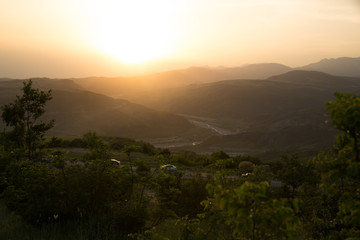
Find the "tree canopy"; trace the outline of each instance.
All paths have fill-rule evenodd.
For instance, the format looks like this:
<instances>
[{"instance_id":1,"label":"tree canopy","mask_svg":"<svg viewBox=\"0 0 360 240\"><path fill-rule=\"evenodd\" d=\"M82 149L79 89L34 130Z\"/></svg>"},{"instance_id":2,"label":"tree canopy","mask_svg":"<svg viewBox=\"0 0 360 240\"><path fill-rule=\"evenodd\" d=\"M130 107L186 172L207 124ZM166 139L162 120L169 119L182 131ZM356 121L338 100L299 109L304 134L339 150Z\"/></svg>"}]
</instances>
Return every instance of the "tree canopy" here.
<instances>
[{"instance_id":1,"label":"tree canopy","mask_svg":"<svg viewBox=\"0 0 360 240\"><path fill-rule=\"evenodd\" d=\"M45 133L54 126L54 120L47 122L42 121L41 118L45 112L45 104L52 99L52 93L51 89L46 92L33 87L33 82L30 80L23 83L22 94L21 96L16 96L16 99L11 103L1 106L2 114L2 119L11 130L7 132L6 139L11 143L11 147L17 150L18 156L25 155L30 160L34 160L34 155L36 151L41 145L43 141Z\"/></svg>"}]
</instances>

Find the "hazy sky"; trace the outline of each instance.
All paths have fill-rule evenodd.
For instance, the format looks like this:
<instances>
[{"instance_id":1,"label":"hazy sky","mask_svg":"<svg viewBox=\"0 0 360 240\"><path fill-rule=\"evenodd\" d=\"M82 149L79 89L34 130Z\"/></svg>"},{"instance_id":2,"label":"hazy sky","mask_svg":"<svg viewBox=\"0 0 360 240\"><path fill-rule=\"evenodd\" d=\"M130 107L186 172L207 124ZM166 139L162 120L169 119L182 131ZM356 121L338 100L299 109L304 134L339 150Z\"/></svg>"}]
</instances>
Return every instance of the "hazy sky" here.
<instances>
[{"instance_id":1,"label":"hazy sky","mask_svg":"<svg viewBox=\"0 0 360 240\"><path fill-rule=\"evenodd\" d=\"M118 76L194 66L238 66L249 63L276 62L295 67L318 61L324 58L346 57L360 57L360 0L126 0L0 0L0 77L22 78L37 77L72 77L101 76Z\"/></svg>"}]
</instances>

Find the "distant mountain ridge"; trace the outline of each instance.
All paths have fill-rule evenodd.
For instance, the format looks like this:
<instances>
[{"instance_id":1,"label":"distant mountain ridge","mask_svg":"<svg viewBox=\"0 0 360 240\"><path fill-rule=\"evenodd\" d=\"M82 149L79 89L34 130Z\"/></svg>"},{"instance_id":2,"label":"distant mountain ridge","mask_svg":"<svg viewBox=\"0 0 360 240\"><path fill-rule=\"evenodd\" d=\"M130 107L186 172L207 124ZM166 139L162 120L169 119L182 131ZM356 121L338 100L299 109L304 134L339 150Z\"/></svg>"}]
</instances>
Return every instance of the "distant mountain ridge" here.
<instances>
[{"instance_id":1,"label":"distant mountain ridge","mask_svg":"<svg viewBox=\"0 0 360 240\"><path fill-rule=\"evenodd\" d=\"M227 80L159 91L139 96L138 102L151 108L183 115L200 125L223 129L232 133L212 137L192 148L200 151L213 150L225 150L231 152L248 152L265 151L285 149L324 148L331 145L336 132L329 122L329 118L325 111L325 102L335 99L333 95L336 91L360 94L360 78L335 76L320 72L296 70L262 80Z\"/></svg>"},{"instance_id":2,"label":"distant mountain ridge","mask_svg":"<svg viewBox=\"0 0 360 240\"><path fill-rule=\"evenodd\" d=\"M341 76L356 77L360 77L360 57L356 58L344 57L340 58L333 59L335 58L327 59L322 59L321 61L314 63L298 68L296 69L305 70L313 70L323 72L334 75Z\"/></svg>"},{"instance_id":3,"label":"distant mountain ridge","mask_svg":"<svg viewBox=\"0 0 360 240\"><path fill-rule=\"evenodd\" d=\"M292 70L292 68L281 64L275 63L262 63L258 64L250 64L239 67L224 68L222 71L230 77L221 80L232 79L264 79L274 75L277 75L285 73Z\"/></svg>"},{"instance_id":4,"label":"distant mountain ridge","mask_svg":"<svg viewBox=\"0 0 360 240\"><path fill-rule=\"evenodd\" d=\"M182 87L193 84L199 84L235 79L266 79L275 75L280 75L295 70L318 71L338 76L360 77L360 58L354 58L344 57L333 59L324 59L316 63L314 63L297 68L293 68L277 63L268 63L250 64L237 67L191 67L184 69L179 69L140 76L128 77L99 77L77 78L70 79L80 87L87 90L107 95L112 97L127 98L150 90L150 91L162 89ZM0 81L9 81L9 79L5 78Z\"/></svg>"},{"instance_id":5,"label":"distant mountain ridge","mask_svg":"<svg viewBox=\"0 0 360 240\"><path fill-rule=\"evenodd\" d=\"M100 93L115 97L126 97L146 91L152 90L172 88L182 87L193 84L200 84L230 79L256 79L269 77L273 75L281 74L291 70L291 68L280 64L272 63L265 63L263 64L253 64L240 67L222 68L196 67L190 67L185 69L181 69L157 73L148 75L132 77L118 77L114 78L96 77L73 79L75 83L91 91Z\"/></svg>"},{"instance_id":6,"label":"distant mountain ridge","mask_svg":"<svg viewBox=\"0 0 360 240\"><path fill-rule=\"evenodd\" d=\"M78 84L84 88L94 92L100 93L115 97L125 98L140 94L143 92L163 89L183 87L193 84L199 84L215 82L223 80L240 79L266 79L275 75L280 75L294 70L317 71L333 75L340 76L360 77L360 58L354 58L344 57L333 59L324 59L316 63L297 68L293 68L277 63L266 63L252 64L236 67L191 67L184 69L180 69L156 73L142 76L109 78L99 77L84 78L72 79Z\"/></svg>"},{"instance_id":7,"label":"distant mountain ridge","mask_svg":"<svg viewBox=\"0 0 360 240\"><path fill-rule=\"evenodd\" d=\"M34 86L44 89L53 89L54 100L49 103L47 118L57 118L57 124L51 134L58 135L80 135L89 130L97 131L101 135L129 137L140 139L164 138L169 139L180 138L191 145L187 149L202 152L222 150L240 153L250 153L275 150L280 151L285 149L293 151L308 149L321 149L331 145L336 132L329 122L329 118L326 114L324 104L328 101L334 99L333 95L335 91L360 94L360 77L359 58L340 58L325 60L299 68L293 69L284 65L271 63L250 65L232 68L223 68L195 67L158 73L144 76L111 78L96 77L76 79L34 79ZM19 94L22 80L0 79L0 104L8 102ZM348 77L342 75L354 75L358 77ZM343 74L331 74L331 72Z\"/></svg>"}]
</instances>

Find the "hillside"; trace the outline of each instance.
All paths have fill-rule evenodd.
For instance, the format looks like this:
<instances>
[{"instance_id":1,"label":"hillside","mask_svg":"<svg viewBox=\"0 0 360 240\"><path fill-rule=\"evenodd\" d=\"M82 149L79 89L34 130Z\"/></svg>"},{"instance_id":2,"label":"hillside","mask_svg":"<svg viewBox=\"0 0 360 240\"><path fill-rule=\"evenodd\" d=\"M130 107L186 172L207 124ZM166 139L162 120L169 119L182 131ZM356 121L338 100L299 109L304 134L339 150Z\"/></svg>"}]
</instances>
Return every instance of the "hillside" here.
<instances>
[{"instance_id":1,"label":"hillside","mask_svg":"<svg viewBox=\"0 0 360 240\"><path fill-rule=\"evenodd\" d=\"M360 58L354 58L345 57L334 59L324 59L318 62L309 64L302 67L293 68L277 63L270 63L250 64L237 67L209 67L205 66L197 67L191 67L184 69L179 69L140 76L128 77L112 77L114 78L100 77L78 78L72 80L84 88L90 91L99 93L114 97L125 98L129 98L133 99L133 97L151 91L172 88L184 87L190 85L216 82L224 80L239 79L266 79L272 76L286 73L294 70L317 71L333 75L339 76L360 77Z\"/></svg>"},{"instance_id":2,"label":"hillside","mask_svg":"<svg viewBox=\"0 0 360 240\"><path fill-rule=\"evenodd\" d=\"M330 124L325 124L329 119L325 112L325 103L332 99L335 91L356 93L360 94L360 78L338 77L319 72L309 71L292 71L281 75L274 76L264 80L230 80L204 84L193 85L181 88L171 89L140 96L138 101L152 108L183 115L200 126L211 129L222 137L213 137L195 147L203 152L207 149L216 150L222 149L231 151L244 152L262 151L279 149L323 148L331 144L335 132Z\"/></svg>"},{"instance_id":3,"label":"hillside","mask_svg":"<svg viewBox=\"0 0 360 240\"><path fill-rule=\"evenodd\" d=\"M153 108L174 113L213 118L252 118L256 116L266 115L270 114L278 116L279 113L289 113L294 111L298 112L305 109L312 109L319 111L325 102L331 99L335 91L355 92L359 85L359 78L338 77L318 72L300 71L293 71L280 75L274 76L264 80L229 80L212 83L193 85L181 88L167 89L163 91L149 92L138 97L137 102L141 103Z\"/></svg>"},{"instance_id":4,"label":"hillside","mask_svg":"<svg viewBox=\"0 0 360 240\"><path fill-rule=\"evenodd\" d=\"M304 70L312 70L319 71L339 76L360 77L360 57L356 58L342 57L343 58L329 59L324 59L318 62L314 63L299 68L297 69Z\"/></svg>"},{"instance_id":5,"label":"hillside","mask_svg":"<svg viewBox=\"0 0 360 240\"><path fill-rule=\"evenodd\" d=\"M48 133L51 135L60 135L64 136L71 135L81 135L90 130L95 131L100 135L129 137L136 138L149 138L166 137L183 136L190 133L196 134L197 127L193 126L184 118L171 114L153 110L125 100L115 99L99 94L83 90L71 80L64 80L34 79L34 86L43 89L53 89L53 98L47 105L46 119L56 119L55 127ZM0 83L0 106L13 100L16 94L20 94L21 80L14 80L7 82L5 81ZM1 128L4 128L2 122ZM197 131L201 133L205 131Z\"/></svg>"},{"instance_id":6,"label":"hillside","mask_svg":"<svg viewBox=\"0 0 360 240\"><path fill-rule=\"evenodd\" d=\"M249 153L286 150L293 151L311 149L322 149L331 145L333 137L336 133L330 123L325 111L325 103L332 99L335 91L360 94L360 78L337 76L317 71L294 70L281 64L254 64L235 68L219 68L196 67L153 74L148 76L110 78L96 77L77 79L35 79L34 86L44 89L53 89L54 99L49 103L46 118L58 120L51 134L56 135L80 135L90 130L96 131L101 135L129 137L149 141L157 146L172 147L188 145L187 150L206 152L222 150L238 153ZM20 93L21 80L0 79L0 104L8 102ZM341 62L351 61L356 63L357 59L344 58L322 61L322 65L313 64L313 68L335 64L332 69L341 69ZM350 63L348 74L354 69ZM117 98L103 95L107 94Z\"/></svg>"}]
</instances>

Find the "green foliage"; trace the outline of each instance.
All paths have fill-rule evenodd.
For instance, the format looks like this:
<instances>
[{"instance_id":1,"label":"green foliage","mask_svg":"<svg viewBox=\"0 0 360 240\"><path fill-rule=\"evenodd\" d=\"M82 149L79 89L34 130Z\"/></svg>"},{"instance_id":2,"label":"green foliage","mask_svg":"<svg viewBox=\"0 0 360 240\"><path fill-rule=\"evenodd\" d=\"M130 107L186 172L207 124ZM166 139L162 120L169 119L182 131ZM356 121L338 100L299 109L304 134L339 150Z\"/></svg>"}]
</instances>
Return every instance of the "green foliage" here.
<instances>
[{"instance_id":1,"label":"green foliage","mask_svg":"<svg viewBox=\"0 0 360 240\"><path fill-rule=\"evenodd\" d=\"M336 101L331 103L331 101L327 103L327 110L330 111L330 115L333 123L337 129L348 135L352 137L353 143L353 150L355 154L356 161L360 161L360 155L358 143L358 139L360 135L360 97L355 95L336 92L335 95Z\"/></svg>"},{"instance_id":2,"label":"green foliage","mask_svg":"<svg viewBox=\"0 0 360 240\"><path fill-rule=\"evenodd\" d=\"M238 168L241 173L247 173L252 172L255 166L252 162L248 161L243 161L238 164Z\"/></svg>"},{"instance_id":3,"label":"green foliage","mask_svg":"<svg viewBox=\"0 0 360 240\"><path fill-rule=\"evenodd\" d=\"M35 128L30 131L39 130L39 138L35 138L36 144L29 147L18 143L14 148L17 139L9 137L21 128L2 136L0 148L0 189L2 200L10 210L18 215L17 221L24 220L29 229L39 229L44 226L63 226L73 222L73 229L89 229L89 233L82 235L84 239L114 239L126 236L135 239L167 239L162 233L157 231L154 226L161 227L160 223L176 222L176 238L183 239L335 239L360 239L360 166L358 144L360 125L359 114L360 98L352 95L336 93L336 102L327 104L334 124L342 133L331 150L320 154L304 165L296 155L285 155L277 162L264 165L259 159L248 156L230 157L222 151L216 152L209 156L200 156L192 152L172 153L166 149L153 158L149 157L135 159L135 153L145 152L152 156L156 152L153 146L140 142L134 142L116 138L102 138L92 131L82 137L69 140L53 137L48 142L48 147L57 147L44 151L44 157L35 162L35 150L27 151L32 146L37 150L43 142L39 129ZM58 146L86 146L87 150L85 154L75 159L69 159L67 152L57 148ZM127 160L122 161L122 166L112 164L110 149L121 149ZM166 164L180 165L180 171L166 171L150 168L153 163L151 159L157 160L157 165ZM204 177L204 170L193 169L183 175L185 166L192 167L207 166L207 171L216 169L214 180ZM24 94L42 95L39 91L31 92L31 82L24 85ZM3 109L17 109L23 97L18 97L13 104L6 105ZM270 187L269 182L275 179L281 181L281 187ZM43 113L35 111L32 124L37 125L36 120ZM5 110L5 117L12 116L11 121L22 114L9 115L9 110ZM27 159L21 158L21 152L32 156ZM0 230L0 237L9 235ZM240 173L251 173L246 176ZM49 91L46 96L51 97Z\"/></svg>"},{"instance_id":4,"label":"green foliage","mask_svg":"<svg viewBox=\"0 0 360 240\"><path fill-rule=\"evenodd\" d=\"M103 240L112 240L127 239L126 234L117 233L113 226L109 224L101 226L94 224L91 222L70 221L64 222L55 220L50 223L44 224L37 226L32 225L26 222L18 215L10 211L0 200L0 239L22 240L25 239L48 240L50 239L55 240L61 240L65 239L70 240L86 240L90 239Z\"/></svg>"},{"instance_id":5,"label":"green foliage","mask_svg":"<svg viewBox=\"0 0 360 240\"><path fill-rule=\"evenodd\" d=\"M122 149L123 153L124 151L129 157L132 152L136 152L140 150L140 147L135 145L125 145Z\"/></svg>"},{"instance_id":6,"label":"green foliage","mask_svg":"<svg viewBox=\"0 0 360 240\"><path fill-rule=\"evenodd\" d=\"M0 202L0 239L21 239L22 236L23 240L25 237L23 233L24 229L24 224L21 218L13 213L9 211L5 204L1 201Z\"/></svg>"},{"instance_id":7,"label":"green foliage","mask_svg":"<svg viewBox=\"0 0 360 240\"><path fill-rule=\"evenodd\" d=\"M64 157L61 153L53 154L53 164L36 163L29 161L14 162L7 168L6 177L6 182L7 186L2 195L7 205L10 209L15 211L31 224L48 224L54 222L56 216L57 221L65 222L72 221L78 221L89 224L113 226L121 232L136 231L140 230L144 227L147 216L146 206L144 201L139 205L134 208L131 199L131 192L128 187L131 180L129 174L119 167L113 165L108 161L97 159L91 161L86 164L79 162L71 163L65 161ZM124 226L131 221L131 223L126 230L118 226Z\"/></svg>"},{"instance_id":8,"label":"green foliage","mask_svg":"<svg viewBox=\"0 0 360 240\"><path fill-rule=\"evenodd\" d=\"M161 149L159 153L161 155L170 155L171 153L169 149L165 148L166 149Z\"/></svg>"},{"instance_id":9,"label":"green foliage","mask_svg":"<svg viewBox=\"0 0 360 240\"><path fill-rule=\"evenodd\" d=\"M254 167L253 170L249 176L247 176L246 180L250 182L254 182L259 183L266 181L268 182L274 179L274 175L271 171L269 165L260 165Z\"/></svg>"},{"instance_id":10,"label":"green foliage","mask_svg":"<svg viewBox=\"0 0 360 240\"><path fill-rule=\"evenodd\" d=\"M23 96L17 96L14 102L2 106L2 118L6 125L7 126L11 127L11 131L7 132L6 135L7 140L12 143L13 151L17 153L19 158L24 154L30 160L34 160L37 149L41 148L44 141L44 135L54 124L53 120L46 123L40 120L40 117L45 113L45 104L52 99L51 90L45 92L32 87L32 81L24 82L23 90Z\"/></svg>"},{"instance_id":11,"label":"green foliage","mask_svg":"<svg viewBox=\"0 0 360 240\"><path fill-rule=\"evenodd\" d=\"M137 141L132 139L117 137L103 137L104 140L109 143L111 149L114 150L121 150L126 146L130 146L132 145L137 146L139 147L138 151L143 153L145 154L152 155L156 154L156 148L152 145L148 143L141 141Z\"/></svg>"},{"instance_id":12,"label":"green foliage","mask_svg":"<svg viewBox=\"0 0 360 240\"><path fill-rule=\"evenodd\" d=\"M0 145L0 173L4 172L7 166L13 161L15 157L13 153L6 151L4 146L2 145Z\"/></svg>"},{"instance_id":13,"label":"green foliage","mask_svg":"<svg viewBox=\"0 0 360 240\"><path fill-rule=\"evenodd\" d=\"M268 195L269 185L267 182L257 183L246 182L238 187L232 188L226 188L219 184L212 185L208 185L208 190L214 193L214 197L204 202L206 208L212 211L219 211L220 213L217 220L220 224L222 222L229 227L233 237L244 239L271 239L294 238L296 232L300 222L295 215L298 209L298 204L296 199L290 202L285 199L271 199Z\"/></svg>"},{"instance_id":14,"label":"green foliage","mask_svg":"<svg viewBox=\"0 0 360 240\"><path fill-rule=\"evenodd\" d=\"M91 160L96 159L104 159L109 160L110 158L110 148L108 144L94 132L88 132L83 136L83 140L86 144L86 147L89 149L91 153L86 157Z\"/></svg>"},{"instance_id":15,"label":"green foliage","mask_svg":"<svg viewBox=\"0 0 360 240\"><path fill-rule=\"evenodd\" d=\"M198 213L199 214L203 212L203 207L200 202L204 201L208 197L208 193L206 189L206 185L208 184L208 180L204 179L201 175L197 175L188 180L181 181L180 189L181 193L177 201L177 205L176 212L178 216L188 216L192 218L196 217Z\"/></svg>"},{"instance_id":16,"label":"green foliage","mask_svg":"<svg viewBox=\"0 0 360 240\"><path fill-rule=\"evenodd\" d=\"M131 239L142 240L170 240L169 238L165 237L158 233L157 229L154 227L148 230L144 231L144 233L137 233L129 234L129 236Z\"/></svg>"},{"instance_id":17,"label":"green foliage","mask_svg":"<svg viewBox=\"0 0 360 240\"><path fill-rule=\"evenodd\" d=\"M131 145L127 146L127 145L123 147L122 151L127 155L130 169L131 175L131 184L130 188L133 190L135 181L134 165L132 161L131 154L133 152L139 151L140 147L139 146Z\"/></svg>"},{"instance_id":18,"label":"green foliage","mask_svg":"<svg viewBox=\"0 0 360 240\"><path fill-rule=\"evenodd\" d=\"M46 143L46 147L51 148L86 148L87 146L86 141L85 143L83 137L77 137L73 138L65 137L67 138L56 137L52 136Z\"/></svg>"},{"instance_id":19,"label":"green foliage","mask_svg":"<svg viewBox=\"0 0 360 240\"><path fill-rule=\"evenodd\" d=\"M222 159L226 159L230 158L230 156L224 152L222 151L219 151L215 152L211 154L211 158L215 159L216 160Z\"/></svg>"},{"instance_id":20,"label":"green foliage","mask_svg":"<svg viewBox=\"0 0 360 240\"><path fill-rule=\"evenodd\" d=\"M146 205L136 203L136 201L130 202L126 203L122 203L114 204L111 209L112 209L112 218L109 219L115 226L118 230L127 234L132 233L141 232L144 228L148 219L148 213Z\"/></svg>"},{"instance_id":21,"label":"green foliage","mask_svg":"<svg viewBox=\"0 0 360 240\"><path fill-rule=\"evenodd\" d=\"M51 168L47 165L30 161L22 161L20 162L14 162L10 164L7 170L7 187L3 193L4 199L11 210L16 210L17 213L21 215L30 222L35 223L41 223L49 219L53 219L53 215L62 213L64 207L62 199L63 199L63 186L61 183L61 178L60 173L56 168Z\"/></svg>"},{"instance_id":22,"label":"green foliage","mask_svg":"<svg viewBox=\"0 0 360 240\"><path fill-rule=\"evenodd\" d=\"M352 137L354 136L358 136L360 132L360 97L352 94L347 94L336 92L334 97L336 98L335 102L330 101L325 105L327 105L327 109L330 113L331 118L336 128L343 132L349 133Z\"/></svg>"},{"instance_id":23,"label":"green foliage","mask_svg":"<svg viewBox=\"0 0 360 240\"><path fill-rule=\"evenodd\" d=\"M240 171L244 173L249 172L251 172L253 168L256 164L261 164L261 160L257 158L249 156L242 156L240 155L235 157L231 157L222 151L218 151L210 155L210 157L204 158L201 159L203 166L207 166L211 168L220 170L223 169L232 169L241 168ZM242 169L244 164L245 165L248 164L249 166L243 169ZM241 163L244 162L243 164Z\"/></svg>"},{"instance_id":24,"label":"green foliage","mask_svg":"<svg viewBox=\"0 0 360 240\"><path fill-rule=\"evenodd\" d=\"M136 164L136 173L140 176L142 176L147 175L151 173L151 170L149 166L148 167L145 161L137 161Z\"/></svg>"},{"instance_id":25,"label":"green foliage","mask_svg":"<svg viewBox=\"0 0 360 240\"><path fill-rule=\"evenodd\" d=\"M307 169L298 159L297 153L292 155L283 155L280 161L276 163L278 168L275 171L275 177L283 183L285 196L290 197L295 197L297 189L304 183L305 179L309 173Z\"/></svg>"},{"instance_id":26,"label":"green foliage","mask_svg":"<svg viewBox=\"0 0 360 240\"><path fill-rule=\"evenodd\" d=\"M225 159L221 159L217 160L216 161L214 164L210 165L210 167L212 166L216 169L232 169L238 167L235 165L237 165L234 160L235 159L229 158Z\"/></svg>"},{"instance_id":27,"label":"green foliage","mask_svg":"<svg viewBox=\"0 0 360 240\"><path fill-rule=\"evenodd\" d=\"M188 216L184 216L186 217L179 218L175 224L182 227L182 230L181 239L205 239L207 238L205 232L200 228L202 228L201 224L201 220L202 220L200 216L195 218L189 218Z\"/></svg>"},{"instance_id":28,"label":"green foliage","mask_svg":"<svg viewBox=\"0 0 360 240\"><path fill-rule=\"evenodd\" d=\"M320 186L322 195L322 199L324 208L315 210L316 215L323 224L322 231L327 232L327 235L344 239L350 238L354 236L359 236L360 231L358 230L360 226L359 215L357 210L360 205L360 197L359 193L360 189L359 172L360 167L353 154L352 144L343 147L343 149L339 150L339 146L335 146L335 150L331 153L326 153L320 154L312 160L318 170L321 174L321 182Z\"/></svg>"},{"instance_id":29,"label":"green foliage","mask_svg":"<svg viewBox=\"0 0 360 240\"><path fill-rule=\"evenodd\" d=\"M163 221L168 218L173 218L177 217L178 201L182 193L181 190L181 180L182 174L178 172L171 174L165 171L160 171L158 175L154 177L153 181L154 185L153 187L156 193L156 198L158 202L158 205L156 209L154 209L154 221L153 225L157 225Z\"/></svg>"},{"instance_id":30,"label":"green foliage","mask_svg":"<svg viewBox=\"0 0 360 240\"><path fill-rule=\"evenodd\" d=\"M196 153L187 151L186 152L176 153L171 154L171 157L170 162L175 164L179 164L185 166L194 167L200 164L201 160L199 156Z\"/></svg>"},{"instance_id":31,"label":"green foliage","mask_svg":"<svg viewBox=\"0 0 360 240\"><path fill-rule=\"evenodd\" d=\"M47 143L47 147L59 147L63 146L63 140L61 138L55 137L51 137L51 138Z\"/></svg>"},{"instance_id":32,"label":"green foliage","mask_svg":"<svg viewBox=\"0 0 360 240\"><path fill-rule=\"evenodd\" d=\"M336 102L327 102L327 108L330 112L330 114L333 122L336 128L342 132L341 136L337 137L335 145L330 152L322 153L310 161L321 175L321 182L320 186L321 192L320 208L314 209L314 213L312 219L315 225L320 226L320 230L328 239L357 239L360 235L360 215L358 210L360 206L360 168L358 140L360 132L360 97L354 95L348 94L335 93Z\"/></svg>"},{"instance_id":33,"label":"green foliage","mask_svg":"<svg viewBox=\"0 0 360 240\"><path fill-rule=\"evenodd\" d=\"M247 155L239 155L235 157L234 156L234 160L238 163L245 161L251 162L252 163L256 165L260 165L262 164L262 160L256 157L251 156Z\"/></svg>"}]
</instances>

